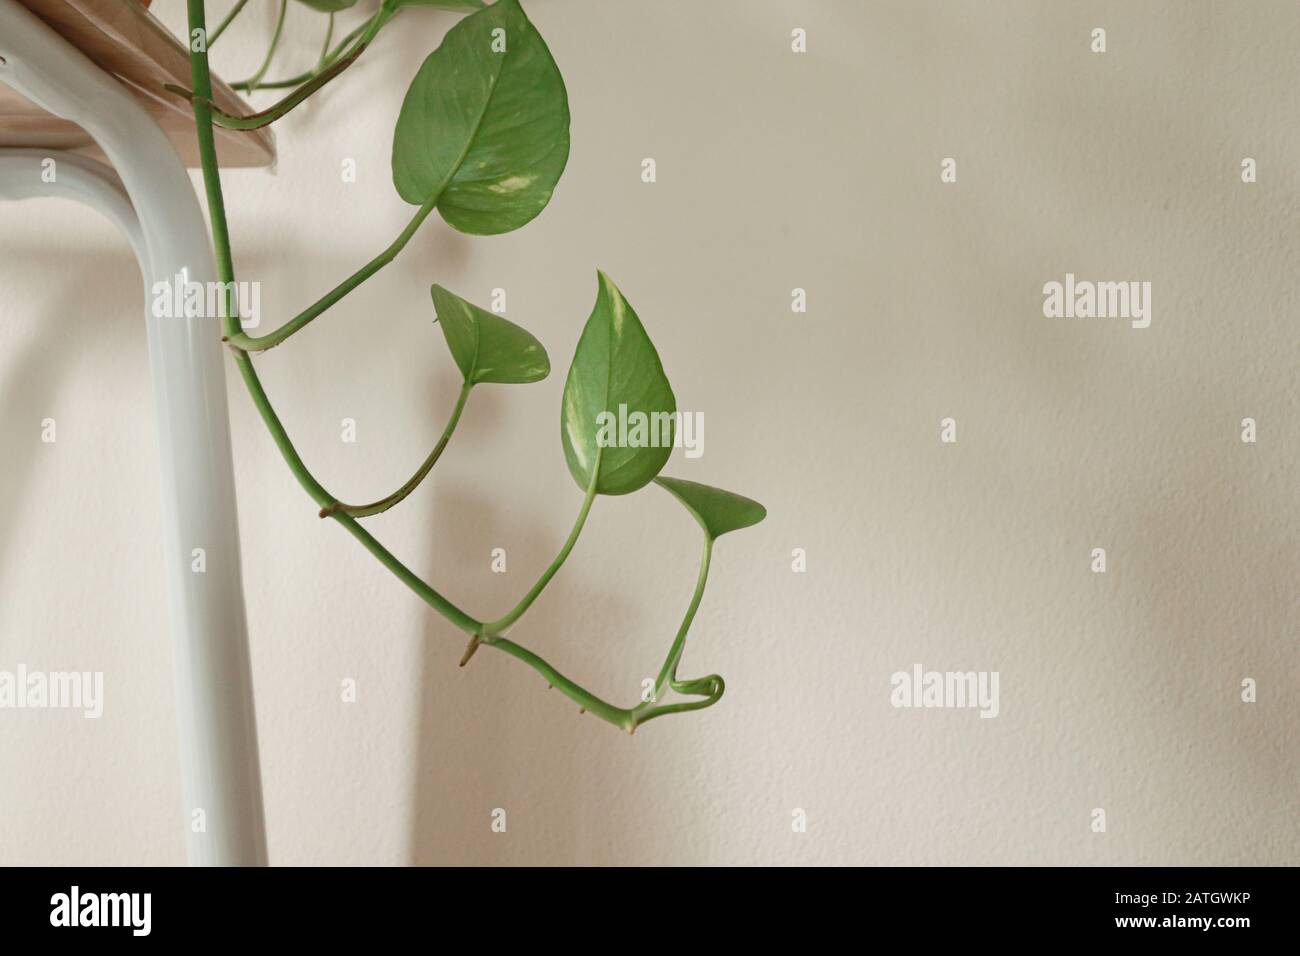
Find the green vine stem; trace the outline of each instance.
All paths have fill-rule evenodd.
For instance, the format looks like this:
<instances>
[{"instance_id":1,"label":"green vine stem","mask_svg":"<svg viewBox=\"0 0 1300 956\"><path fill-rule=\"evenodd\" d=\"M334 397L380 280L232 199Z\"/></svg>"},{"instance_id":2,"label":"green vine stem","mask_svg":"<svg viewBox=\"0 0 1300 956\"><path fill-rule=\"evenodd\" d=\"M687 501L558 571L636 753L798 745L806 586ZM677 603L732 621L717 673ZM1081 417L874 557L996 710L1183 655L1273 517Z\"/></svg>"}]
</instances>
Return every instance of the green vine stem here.
<instances>
[{"instance_id":1,"label":"green vine stem","mask_svg":"<svg viewBox=\"0 0 1300 956\"><path fill-rule=\"evenodd\" d=\"M558 689L588 711L631 734L639 725L661 716L706 708L717 702L725 692L725 683L719 675L678 682L676 675L686 637L701 602L708 575L713 539L706 537L700 569L693 595L656 684L652 699L631 708L620 708L596 697L569 679L533 652L503 637L496 637L489 643L485 638L481 643L504 652L529 665L547 680L548 685ZM668 685L675 693L702 697L698 700L662 704L658 702ZM466 659L471 655L480 642L476 637L467 650ZM494 625L484 625L486 630Z\"/></svg>"},{"instance_id":2,"label":"green vine stem","mask_svg":"<svg viewBox=\"0 0 1300 956\"><path fill-rule=\"evenodd\" d=\"M248 3L248 0L239 0L218 26L211 36L207 38L207 45L209 49L211 48Z\"/></svg>"},{"instance_id":3,"label":"green vine stem","mask_svg":"<svg viewBox=\"0 0 1300 956\"><path fill-rule=\"evenodd\" d=\"M316 71L320 71L326 64L328 57L335 27L336 15L333 11L328 14L327 30L322 45L321 53L320 53L316 67Z\"/></svg>"},{"instance_id":4,"label":"green vine stem","mask_svg":"<svg viewBox=\"0 0 1300 956\"><path fill-rule=\"evenodd\" d=\"M275 29L268 49L262 64L256 73L245 83L249 92L256 90L258 84L269 68L280 41L287 12L288 0L281 0L281 5Z\"/></svg>"},{"instance_id":5,"label":"green vine stem","mask_svg":"<svg viewBox=\"0 0 1300 956\"><path fill-rule=\"evenodd\" d=\"M353 505L337 502L321 509L319 517L324 518L340 512L356 517L367 517L387 511L410 495L426 477L439 459L458 423L473 385L467 381L463 384L451 416L437 444L413 476L395 492L384 498L367 505Z\"/></svg>"},{"instance_id":6,"label":"green vine stem","mask_svg":"<svg viewBox=\"0 0 1300 956\"><path fill-rule=\"evenodd\" d=\"M677 680L677 671L684 648L686 638L702 600L709 574L714 538L706 533L697 580L692 597L656 682L651 700L642 703L633 709L634 719L639 724L663 715L705 708L717 702L724 692L725 684L719 675L710 675L704 678L682 681ZM702 696L702 700L662 704L658 703L669 686L675 692L683 695Z\"/></svg>"},{"instance_id":7,"label":"green vine stem","mask_svg":"<svg viewBox=\"0 0 1300 956\"><path fill-rule=\"evenodd\" d=\"M573 548L584 526L597 494L599 475L600 451L592 470L592 479L570 533L556 557L533 586L510 612L497 620L484 625L483 641L489 643L508 628L528 610L563 565Z\"/></svg>"},{"instance_id":8,"label":"green vine stem","mask_svg":"<svg viewBox=\"0 0 1300 956\"><path fill-rule=\"evenodd\" d=\"M347 34L336 44L327 57L314 68L296 76L274 81L259 82L258 89L266 90L295 87L312 79L337 59L361 33L369 27L371 21L367 20ZM250 92L245 81L230 84L233 89L240 92Z\"/></svg>"},{"instance_id":9,"label":"green vine stem","mask_svg":"<svg viewBox=\"0 0 1300 956\"><path fill-rule=\"evenodd\" d=\"M224 128L235 130L254 130L269 126L283 117L355 63L385 24L395 16L396 11L390 10L385 4L367 24L363 24L364 32L358 42L345 56L332 60L323 70L319 65L302 85L270 107L246 116L234 116L209 103L214 123ZM175 84L165 84L163 88L188 100L193 100L195 93ZM322 63L327 58L323 52Z\"/></svg>"},{"instance_id":10,"label":"green vine stem","mask_svg":"<svg viewBox=\"0 0 1300 956\"><path fill-rule=\"evenodd\" d=\"M403 231L385 250L311 306L276 330L263 336L249 336L238 328L228 331L223 340L233 348L246 352L267 350L282 343L331 307L385 266L392 262L410 240L435 207L439 197L435 196L420 207Z\"/></svg>"},{"instance_id":11,"label":"green vine stem","mask_svg":"<svg viewBox=\"0 0 1300 956\"><path fill-rule=\"evenodd\" d=\"M632 734L639 724L662 715L710 706L722 695L724 685L717 675L690 681L677 681L675 674L685 638L700 602L707 575L711 541L706 544L705 555L694 595L660 676L660 686L666 673L671 688L681 693L706 695L701 700L662 705L648 701L632 708L618 708L572 681L538 655L500 634L530 607L565 562L583 528L597 493L599 467L592 469L592 480L574 525L558 555L520 602L503 617L485 624L459 608L401 562L358 523L321 484L302 461L257 375L250 352L277 344L332 305L393 258L436 204L436 197L424 205L402 235L382 254L302 315L263 339L249 339L241 333L233 296L235 277L215 144L211 79L206 50L191 50L192 105L219 280L223 284L222 321L239 372L255 408L294 477L312 499L414 593L471 639L466 660L481 643L496 648L528 665L585 710ZM187 0L189 30L205 32L205 0ZM443 438L448 438L463 406L466 386Z\"/></svg>"},{"instance_id":12,"label":"green vine stem","mask_svg":"<svg viewBox=\"0 0 1300 956\"><path fill-rule=\"evenodd\" d=\"M711 561L713 538L706 535L695 589L690 603L655 684L654 697L655 702L659 699L671 681L675 686L677 679L677 670L684 647L687 634L702 600L707 582Z\"/></svg>"},{"instance_id":13,"label":"green vine stem","mask_svg":"<svg viewBox=\"0 0 1300 956\"><path fill-rule=\"evenodd\" d=\"M210 110L204 103L211 97L211 80L206 51L190 51L192 80L198 97L194 103L197 137L214 244L218 275L224 287L223 316L228 333L238 330L238 319L233 300L234 272ZM236 364L254 405L295 478L321 508L337 501L314 477L303 462L274 410L247 353L236 351ZM481 623L454 605L400 562L349 515L336 513L333 518L341 524L387 568L431 606L459 628L473 635L482 627ZM204 29L204 0L187 0L190 31Z\"/></svg>"},{"instance_id":14,"label":"green vine stem","mask_svg":"<svg viewBox=\"0 0 1300 956\"><path fill-rule=\"evenodd\" d=\"M582 712L589 712L632 734L639 721L633 710L620 708L605 701L588 692L561 673L533 652L505 638L497 638L490 646L507 654L528 665L544 677L549 685L557 689L579 705Z\"/></svg>"}]
</instances>

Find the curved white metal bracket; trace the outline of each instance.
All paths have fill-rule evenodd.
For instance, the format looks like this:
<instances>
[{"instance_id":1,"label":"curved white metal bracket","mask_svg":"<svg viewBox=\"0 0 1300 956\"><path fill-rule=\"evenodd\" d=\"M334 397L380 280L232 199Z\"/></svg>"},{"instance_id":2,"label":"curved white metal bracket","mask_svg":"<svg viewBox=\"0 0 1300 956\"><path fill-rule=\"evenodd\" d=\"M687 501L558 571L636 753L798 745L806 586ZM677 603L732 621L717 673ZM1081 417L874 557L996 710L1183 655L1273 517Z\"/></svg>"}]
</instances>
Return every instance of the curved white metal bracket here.
<instances>
[{"instance_id":1,"label":"curved white metal bracket","mask_svg":"<svg viewBox=\"0 0 1300 956\"><path fill-rule=\"evenodd\" d=\"M142 229L130 200L118 176L104 164L80 155L59 151L9 148L0 150L0 199L17 200L57 197L76 200L102 214L119 229L128 240L141 268L143 281L153 276Z\"/></svg>"},{"instance_id":2,"label":"curved white metal bracket","mask_svg":"<svg viewBox=\"0 0 1300 956\"><path fill-rule=\"evenodd\" d=\"M149 306L149 292L157 283L206 282L215 279L208 233L188 175L168 140L145 110L120 85L14 0L0 0L0 79L55 115L77 122L94 138L117 171L78 156L38 150L0 150L0 195L13 200L55 195L79 199L114 220L133 244L145 280L147 325L161 462L163 526L175 668L185 828L191 865L265 865L266 846L253 695L241 578L236 509L219 319L157 317ZM46 157L56 161L53 183L42 177ZM195 549L202 548L204 570L196 572Z\"/></svg>"}]
</instances>

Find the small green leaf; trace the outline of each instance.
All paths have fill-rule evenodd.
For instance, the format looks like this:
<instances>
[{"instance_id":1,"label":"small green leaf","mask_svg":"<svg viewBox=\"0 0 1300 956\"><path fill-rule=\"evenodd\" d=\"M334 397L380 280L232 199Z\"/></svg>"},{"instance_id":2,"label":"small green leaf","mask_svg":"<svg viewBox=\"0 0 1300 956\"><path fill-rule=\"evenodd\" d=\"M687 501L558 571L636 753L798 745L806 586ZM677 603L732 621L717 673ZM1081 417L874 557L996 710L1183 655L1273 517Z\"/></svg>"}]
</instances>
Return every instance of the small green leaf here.
<instances>
[{"instance_id":1,"label":"small green leaf","mask_svg":"<svg viewBox=\"0 0 1300 956\"><path fill-rule=\"evenodd\" d=\"M299 0L305 5L320 12L329 13L338 12L349 8L355 5L358 0Z\"/></svg>"},{"instance_id":2,"label":"small green leaf","mask_svg":"<svg viewBox=\"0 0 1300 956\"><path fill-rule=\"evenodd\" d=\"M420 206L434 200L445 221L455 229L472 234L489 235L509 232L529 222L545 208L567 161L569 149L569 109L563 81L549 51L516 0L500 1L461 20L447 33L441 45L425 61L406 94L394 134L392 166L395 187L404 201Z\"/></svg>"},{"instance_id":3,"label":"small green leaf","mask_svg":"<svg viewBox=\"0 0 1300 956\"><path fill-rule=\"evenodd\" d=\"M766 516L766 510L763 505L751 499L707 485L685 480L661 476L655 479L656 483L672 493L694 516L709 538L714 539L731 531L742 529L760 523Z\"/></svg>"},{"instance_id":4,"label":"small green leaf","mask_svg":"<svg viewBox=\"0 0 1300 956\"><path fill-rule=\"evenodd\" d=\"M430 289L435 309L449 348L467 383L473 385L483 383L521 384L539 381L546 377L550 370L549 358L540 342L526 330L502 317L483 310L436 284Z\"/></svg>"},{"instance_id":5,"label":"small green leaf","mask_svg":"<svg viewBox=\"0 0 1300 956\"><path fill-rule=\"evenodd\" d=\"M581 488L588 489L600 450L596 492L611 495L626 494L641 488L659 473L672 450L676 401L656 351L637 316L613 282L603 273L598 273L598 298L581 336L565 384L562 409L562 441L570 473Z\"/></svg>"}]
</instances>

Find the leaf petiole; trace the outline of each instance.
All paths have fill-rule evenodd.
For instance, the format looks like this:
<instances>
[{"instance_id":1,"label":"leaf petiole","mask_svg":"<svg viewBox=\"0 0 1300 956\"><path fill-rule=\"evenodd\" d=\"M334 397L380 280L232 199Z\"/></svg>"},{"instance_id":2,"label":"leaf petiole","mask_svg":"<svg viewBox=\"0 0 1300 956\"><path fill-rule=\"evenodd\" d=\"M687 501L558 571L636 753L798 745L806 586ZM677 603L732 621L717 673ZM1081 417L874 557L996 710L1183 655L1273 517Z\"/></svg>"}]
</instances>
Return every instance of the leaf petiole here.
<instances>
[{"instance_id":1,"label":"leaf petiole","mask_svg":"<svg viewBox=\"0 0 1300 956\"><path fill-rule=\"evenodd\" d=\"M382 8L369 23L362 37L345 56L332 60L322 69L319 65L302 85L270 107L245 116L235 116L213 106L212 113L214 123L224 128L236 130L254 130L268 126L282 118L350 67L367 48L382 27L396 12ZM165 88L186 98L192 98L193 93L178 86L166 83ZM322 54L322 64L326 60Z\"/></svg>"},{"instance_id":2,"label":"leaf petiole","mask_svg":"<svg viewBox=\"0 0 1300 956\"><path fill-rule=\"evenodd\" d=\"M315 70L319 72L327 63L335 27L336 14L331 11L328 17L327 30L324 38L320 55Z\"/></svg>"},{"instance_id":3,"label":"leaf petiole","mask_svg":"<svg viewBox=\"0 0 1300 956\"><path fill-rule=\"evenodd\" d=\"M353 29L339 41L322 61L314 68L296 76L284 79L259 83L257 89L280 89L297 86L312 79L326 67L340 57L353 41L370 26L374 18L373 17ZM230 84L233 89L240 92L250 92L247 80Z\"/></svg>"},{"instance_id":4,"label":"leaf petiole","mask_svg":"<svg viewBox=\"0 0 1300 956\"><path fill-rule=\"evenodd\" d=\"M252 93L257 87L258 83L269 68L280 41L288 7L288 0L281 0L280 11L268 50L260 67L253 77L246 81L248 91Z\"/></svg>"},{"instance_id":5,"label":"leaf petiole","mask_svg":"<svg viewBox=\"0 0 1300 956\"><path fill-rule=\"evenodd\" d=\"M500 619L484 624L483 642L490 644L500 640L499 635L521 617L540 595L564 563L572 550L583 528L597 494L601 450L597 449L596 464L592 468L592 478L577 517L569 535L555 558L533 586L514 608Z\"/></svg>"},{"instance_id":6,"label":"leaf petiole","mask_svg":"<svg viewBox=\"0 0 1300 956\"><path fill-rule=\"evenodd\" d=\"M209 50L248 3L248 0L239 0L236 4L218 26L216 30L208 37L206 45Z\"/></svg>"},{"instance_id":7,"label":"leaf petiole","mask_svg":"<svg viewBox=\"0 0 1300 956\"><path fill-rule=\"evenodd\" d=\"M280 344L320 315L393 260L408 242L435 207L438 200L436 196L420 206L415 215L402 232L385 250L307 309L274 331L263 336L249 336L241 330L230 332L223 340L234 349L243 352L264 351ZM196 101L196 110L200 104Z\"/></svg>"},{"instance_id":8,"label":"leaf petiole","mask_svg":"<svg viewBox=\"0 0 1300 956\"><path fill-rule=\"evenodd\" d=\"M319 517L324 518L340 512L358 518L371 516L386 511L402 501L420 485L439 459L458 423L473 385L467 381L462 385L455 407L439 440L427 458L411 478L395 492L382 499L367 505L352 505L336 502L321 509Z\"/></svg>"},{"instance_id":9,"label":"leaf petiole","mask_svg":"<svg viewBox=\"0 0 1300 956\"><path fill-rule=\"evenodd\" d=\"M694 593L657 680L652 700L643 702L632 710L637 724L668 714L706 708L717 702L725 691L725 684L719 675L681 681L677 680L677 671L684 648L686 638L700 604L707 583L714 537L707 532ZM685 701L668 704L657 703L667 687L682 695L703 696L703 700Z\"/></svg>"},{"instance_id":10,"label":"leaf petiole","mask_svg":"<svg viewBox=\"0 0 1300 956\"><path fill-rule=\"evenodd\" d=\"M690 603L656 682L654 698L658 700L671 682L676 691L677 670L684 648L686 638L702 599L707 582L710 567L713 542L713 538L705 534L705 541L695 589Z\"/></svg>"}]
</instances>

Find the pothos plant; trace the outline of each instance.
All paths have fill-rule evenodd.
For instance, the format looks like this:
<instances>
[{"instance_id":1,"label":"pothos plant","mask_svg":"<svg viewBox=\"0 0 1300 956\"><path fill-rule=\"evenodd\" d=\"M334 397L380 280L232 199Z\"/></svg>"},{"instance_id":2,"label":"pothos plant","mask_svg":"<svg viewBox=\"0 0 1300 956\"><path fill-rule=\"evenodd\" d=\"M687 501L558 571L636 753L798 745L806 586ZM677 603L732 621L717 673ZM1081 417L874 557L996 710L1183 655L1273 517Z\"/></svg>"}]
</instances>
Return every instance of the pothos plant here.
<instances>
[{"instance_id":1,"label":"pothos plant","mask_svg":"<svg viewBox=\"0 0 1300 956\"><path fill-rule=\"evenodd\" d=\"M761 522L766 510L754 500L702 484L660 475L673 442L613 444L602 424L622 408L673 428L676 400L658 354L635 311L609 277L599 272L596 301L578 342L564 388L560 419L562 447L569 471L584 494L574 525L554 560L512 609L497 619L478 620L454 604L390 553L359 521L398 505L425 479L443 452L476 385L533 383L547 377L551 363L541 343L523 327L474 305L435 283L431 290L433 312L463 381L458 398L437 444L410 479L396 491L371 503L351 504L336 499L309 471L290 439L256 373L252 355L282 344L395 258L434 209L454 229L473 235L497 235L521 228L546 208L569 154L569 112L565 85L547 46L516 0L501 0L487 7L478 0L383 0L377 12L332 46L334 15L357 0L298 0L329 16L324 48L315 69L287 80L263 82L284 25L288 0L282 0L271 48L257 73L236 89L285 88L292 90L272 107L243 118L227 114L214 107L207 51L247 2L238 2L210 37L207 31L204 0L187 0L192 90L170 88L192 103L220 282L227 291L222 316L226 341L252 401L293 474L326 516L340 524L400 580L469 638L461 666L481 647L493 648L527 664L585 710L629 732L655 717L709 707L724 694L722 677L678 678L679 661L706 585L714 542L720 535ZM393 137L392 168L395 189L417 211L393 243L311 306L266 335L250 336L241 329L233 296L235 278L212 127L251 129L274 123L356 62L382 29L408 6L432 6L469 11L426 58L406 93ZM580 686L508 635L569 557L598 496L634 493L652 481L675 496L703 531L703 550L695 589L651 692L632 707L617 707ZM687 699L663 700L669 690Z\"/></svg>"}]
</instances>

